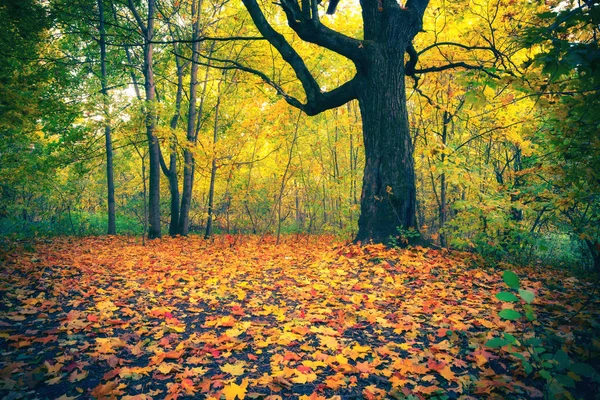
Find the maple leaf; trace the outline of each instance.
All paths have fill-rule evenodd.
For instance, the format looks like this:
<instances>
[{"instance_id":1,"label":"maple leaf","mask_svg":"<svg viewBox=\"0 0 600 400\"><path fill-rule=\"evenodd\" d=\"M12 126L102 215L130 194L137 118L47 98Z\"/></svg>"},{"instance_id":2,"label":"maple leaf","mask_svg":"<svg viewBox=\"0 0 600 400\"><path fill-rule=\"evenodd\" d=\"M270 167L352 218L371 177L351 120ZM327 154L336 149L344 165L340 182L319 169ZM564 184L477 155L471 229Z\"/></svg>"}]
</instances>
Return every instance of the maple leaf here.
<instances>
[{"instance_id":1,"label":"maple leaf","mask_svg":"<svg viewBox=\"0 0 600 400\"><path fill-rule=\"evenodd\" d=\"M332 388L330 389L336 390L343 386L347 385L345 381L344 376L343 374L335 374L337 375L330 376L326 378L325 382L327 387Z\"/></svg>"},{"instance_id":2,"label":"maple leaf","mask_svg":"<svg viewBox=\"0 0 600 400\"><path fill-rule=\"evenodd\" d=\"M88 376L88 371L83 370L79 372L76 371L78 370L74 370L69 376L69 382L74 383L74 382L78 382L84 379Z\"/></svg>"},{"instance_id":3,"label":"maple leaf","mask_svg":"<svg viewBox=\"0 0 600 400\"><path fill-rule=\"evenodd\" d=\"M47 360L46 362L45 360L44 365L47 368L48 374L53 375L54 375L60 371L63 368L64 364L58 363L53 364L55 365L50 364Z\"/></svg>"},{"instance_id":4,"label":"maple leaf","mask_svg":"<svg viewBox=\"0 0 600 400\"><path fill-rule=\"evenodd\" d=\"M243 361L238 361L237 363L233 364L227 363L219 368L223 371L223 372L228 373L234 376L238 376L244 374L245 368L246 363Z\"/></svg>"},{"instance_id":5,"label":"maple leaf","mask_svg":"<svg viewBox=\"0 0 600 400\"><path fill-rule=\"evenodd\" d=\"M330 349L331 350L337 350L339 346L339 342L335 338L331 336L321 335L317 335L318 338L322 346L324 346Z\"/></svg>"},{"instance_id":6,"label":"maple leaf","mask_svg":"<svg viewBox=\"0 0 600 400\"><path fill-rule=\"evenodd\" d=\"M248 379L243 379L241 384L239 385L233 382L225 386L222 390L222 392L225 396L225 400L233 400L237 398L241 400L245 398L247 390L248 383Z\"/></svg>"},{"instance_id":7,"label":"maple leaf","mask_svg":"<svg viewBox=\"0 0 600 400\"><path fill-rule=\"evenodd\" d=\"M455 380L456 378L455 374L454 373L450 368L450 366L445 366L440 370L438 371L446 380L451 381Z\"/></svg>"},{"instance_id":8,"label":"maple leaf","mask_svg":"<svg viewBox=\"0 0 600 400\"><path fill-rule=\"evenodd\" d=\"M192 380L188 378L184 379L182 379L181 384L181 386L184 390L187 395L193 395L196 391L196 389Z\"/></svg>"}]
</instances>

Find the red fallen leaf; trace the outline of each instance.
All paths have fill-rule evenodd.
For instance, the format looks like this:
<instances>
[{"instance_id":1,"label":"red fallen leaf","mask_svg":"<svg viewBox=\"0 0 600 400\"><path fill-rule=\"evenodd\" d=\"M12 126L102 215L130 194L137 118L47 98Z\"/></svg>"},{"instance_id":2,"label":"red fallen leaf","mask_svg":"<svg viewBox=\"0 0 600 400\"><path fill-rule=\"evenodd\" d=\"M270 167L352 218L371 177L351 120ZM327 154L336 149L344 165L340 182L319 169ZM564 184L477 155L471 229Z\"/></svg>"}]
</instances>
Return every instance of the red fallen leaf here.
<instances>
[{"instance_id":1,"label":"red fallen leaf","mask_svg":"<svg viewBox=\"0 0 600 400\"><path fill-rule=\"evenodd\" d=\"M100 384L93 389L91 393L92 396L97 399L102 398L109 395L113 395L118 386L118 382L114 381L110 381L105 384Z\"/></svg>"},{"instance_id":2,"label":"red fallen leaf","mask_svg":"<svg viewBox=\"0 0 600 400\"><path fill-rule=\"evenodd\" d=\"M56 335L48 335L48 336L40 338L37 338L33 341L38 342L45 344L58 340L58 336Z\"/></svg>"},{"instance_id":3,"label":"red fallen leaf","mask_svg":"<svg viewBox=\"0 0 600 400\"><path fill-rule=\"evenodd\" d=\"M253 354L249 354L247 355L248 359L249 359L253 361L257 360L259 358L255 355Z\"/></svg>"},{"instance_id":4,"label":"red fallen leaf","mask_svg":"<svg viewBox=\"0 0 600 400\"><path fill-rule=\"evenodd\" d=\"M312 368L308 367L310 366L301 365L296 368L296 369L301 372L305 374L310 374L308 373L312 372Z\"/></svg>"},{"instance_id":5,"label":"red fallen leaf","mask_svg":"<svg viewBox=\"0 0 600 400\"><path fill-rule=\"evenodd\" d=\"M108 381L110 380L119 374L121 370L121 368L115 368L112 370L107 372L103 375L102 380Z\"/></svg>"},{"instance_id":6,"label":"red fallen leaf","mask_svg":"<svg viewBox=\"0 0 600 400\"><path fill-rule=\"evenodd\" d=\"M107 360L108 365L112 368L114 368L119 364L121 360L117 357L113 355L111 355Z\"/></svg>"},{"instance_id":7,"label":"red fallen leaf","mask_svg":"<svg viewBox=\"0 0 600 400\"><path fill-rule=\"evenodd\" d=\"M187 395L193 395L196 391L196 389L192 380L188 378L181 380L181 386L184 390Z\"/></svg>"},{"instance_id":8,"label":"red fallen leaf","mask_svg":"<svg viewBox=\"0 0 600 400\"><path fill-rule=\"evenodd\" d=\"M413 390L413 392L417 393L421 393L426 395L430 395L436 392L444 390L439 387L434 385L435 386L426 386L428 387L422 386L416 386Z\"/></svg>"},{"instance_id":9,"label":"red fallen leaf","mask_svg":"<svg viewBox=\"0 0 600 400\"><path fill-rule=\"evenodd\" d=\"M87 320L91 322L96 322L98 321L98 317L96 315L92 314L88 314L87 316Z\"/></svg>"},{"instance_id":10,"label":"red fallen leaf","mask_svg":"<svg viewBox=\"0 0 600 400\"><path fill-rule=\"evenodd\" d=\"M178 351L172 350L174 351L171 351L164 353L164 358L169 359L178 359L182 356L184 351L182 350Z\"/></svg>"},{"instance_id":11,"label":"red fallen leaf","mask_svg":"<svg viewBox=\"0 0 600 400\"><path fill-rule=\"evenodd\" d=\"M210 379L204 379L200 384L199 386L202 393L206 393L210 391L210 387L212 382Z\"/></svg>"},{"instance_id":12,"label":"red fallen leaf","mask_svg":"<svg viewBox=\"0 0 600 400\"><path fill-rule=\"evenodd\" d=\"M445 337L447 334L448 329L444 328L439 328L436 333L438 337Z\"/></svg>"},{"instance_id":13,"label":"red fallen leaf","mask_svg":"<svg viewBox=\"0 0 600 400\"><path fill-rule=\"evenodd\" d=\"M284 360L287 361L294 360L292 361L297 361L301 359L301 357L297 354L292 352L286 351L284 355Z\"/></svg>"},{"instance_id":14,"label":"red fallen leaf","mask_svg":"<svg viewBox=\"0 0 600 400\"><path fill-rule=\"evenodd\" d=\"M163 374L159 372L155 372L153 375L153 379L161 380L167 380L172 378L173 376L173 374Z\"/></svg>"},{"instance_id":15,"label":"red fallen leaf","mask_svg":"<svg viewBox=\"0 0 600 400\"><path fill-rule=\"evenodd\" d=\"M432 358L430 358L427 363L427 367L432 370L440 372L446 365L446 363L442 361L440 362L436 362L436 360Z\"/></svg>"},{"instance_id":16,"label":"red fallen leaf","mask_svg":"<svg viewBox=\"0 0 600 400\"><path fill-rule=\"evenodd\" d=\"M242 316L246 315L246 314L243 308L237 305L235 305L231 308L231 312L233 315Z\"/></svg>"}]
</instances>

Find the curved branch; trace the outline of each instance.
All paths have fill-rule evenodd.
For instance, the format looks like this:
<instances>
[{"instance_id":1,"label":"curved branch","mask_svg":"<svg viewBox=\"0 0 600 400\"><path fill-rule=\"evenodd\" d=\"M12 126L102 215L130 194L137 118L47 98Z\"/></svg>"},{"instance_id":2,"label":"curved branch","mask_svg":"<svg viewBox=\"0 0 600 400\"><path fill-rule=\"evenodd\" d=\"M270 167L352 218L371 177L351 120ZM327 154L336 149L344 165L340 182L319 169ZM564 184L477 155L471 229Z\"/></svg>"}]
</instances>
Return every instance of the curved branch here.
<instances>
[{"instance_id":1,"label":"curved branch","mask_svg":"<svg viewBox=\"0 0 600 400\"><path fill-rule=\"evenodd\" d=\"M405 75L410 76L414 77L418 60L419 53L417 53L415 48L413 44L411 42L406 49L407 54L409 55L409 59L406 64L405 67Z\"/></svg>"},{"instance_id":2,"label":"curved branch","mask_svg":"<svg viewBox=\"0 0 600 400\"><path fill-rule=\"evenodd\" d=\"M455 46L467 50L486 50L491 52L495 55L499 55L501 53L496 49L489 46L470 46L459 43L451 42L438 42L430 45L424 48L418 52L419 56L432 49L437 47L444 46Z\"/></svg>"},{"instance_id":3,"label":"curved branch","mask_svg":"<svg viewBox=\"0 0 600 400\"><path fill-rule=\"evenodd\" d=\"M281 0L280 5L285 13L287 18L288 24L298 35L303 40L321 46L341 55L353 61L357 61L361 59L363 55L361 41L355 39L329 28L321 23L318 18L318 14L313 16L312 18L301 10L297 0Z\"/></svg>"},{"instance_id":4,"label":"curved branch","mask_svg":"<svg viewBox=\"0 0 600 400\"><path fill-rule=\"evenodd\" d=\"M500 76L492 72L487 70L482 66L472 65L462 62L456 62L458 63L453 63L437 67L430 67L422 69L416 69L413 73L420 74L432 72L439 72L444 71L449 69L460 68L471 70L478 70L483 72L491 77L496 79L500 79Z\"/></svg>"},{"instance_id":5,"label":"curved branch","mask_svg":"<svg viewBox=\"0 0 600 400\"><path fill-rule=\"evenodd\" d=\"M322 93L318 84L306 66L305 62L296 51L281 34L274 30L265 17L255 0L242 0L259 31L280 54L287 63L291 66L304 89L307 99L306 104L302 104L299 100L289 95L277 84L265 74L259 71L230 60L214 60L231 64L235 68L252 73L260 77L277 91L291 105L302 110L309 115L315 115L326 110L334 108L356 98L355 79L350 80L341 86L329 92ZM309 19L311 26L320 26L319 20ZM353 39L346 38L356 44L357 52L360 42ZM301 11L295 0L283 0L296 3L297 11ZM304 18L301 12L296 17ZM329 30L340 36L344 36L332 30Z\"/></svg>"},{"instance_id":6,"label":"curved branch","mask_svg":"<svg viewBox=\"0 0 600 400\"><path fill-rule=\"evenodd\" d=\"M222 37L218 37L202 36L196 39L177 39L162 41L151 40L149 43L156 44L163 44L192 43L197 43L207 41L223 42L226 41L242 41L240 40L249 41L254 41L267 40L263 37L257 36L240 36Z\"/></svg>"},{"instance_id":7,"label":"curved branch","mask_svg":"<svg viewBox=\"0 0 600 400\"><path fill-rule=\"evenodd\" d=\"M308 102L314 101L319 94L320 89L318 84L306 66L303 60L293 47L287 41L282 34L274 30L265 17L262 11L255 0L242 0L258 30L281 55L284 60L292 67L296 75L300 81L305 91Z\"/></svg>"},{"instance_id":8,"label":"curved branch","mask_svg":"<svg viewBox=\"0 0 600 400\"><path fill-rule=\"evenodd\" d=\"M288 94L283 88L264 73L233 60L221 59L205 56L200 54L200 56L210 61L217 62L230 65L218 65L196 61L197 64L223 70L239 70L250 73L259 77L267 84L276 90L277 93L282 96L287 103L292 106L301 110L311 117L324 111L338 107L348 102L357 98L355 88L355 78L330 91L326 92L320 92L316 98L304 104L296 98ZM191 59L179 54L180 58L191 61Z\"/></svg>"}]
</instances>

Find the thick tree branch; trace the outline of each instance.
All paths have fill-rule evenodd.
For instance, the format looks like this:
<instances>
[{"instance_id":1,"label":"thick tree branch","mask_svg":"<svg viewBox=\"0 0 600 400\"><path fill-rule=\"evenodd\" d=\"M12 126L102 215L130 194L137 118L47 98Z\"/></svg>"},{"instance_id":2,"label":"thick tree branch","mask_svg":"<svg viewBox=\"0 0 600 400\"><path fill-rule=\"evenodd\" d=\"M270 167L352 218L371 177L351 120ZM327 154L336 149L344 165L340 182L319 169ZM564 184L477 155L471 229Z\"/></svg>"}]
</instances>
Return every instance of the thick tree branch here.
<instances>
[{"instance_id":1,"label":"thick tree branch","mask_svg":"<svg viewBox=\"0 0 600 400\"><path fill-rule=\"evenodd\" d=\"M410 10L415 12L418 19L421 23L422 26L422 19L429 2L429 0L408 0L406 3L406 9Z\"/></svg>"},{"instance_id":2,"label":"thick tree branch","mask_svg":"<svg viewBox=\"0 0 600 400\"><path fill-rule=\"evenodd\" d=\"M256 0L242 0L258 30L281 55L284 60L292 67L296 75L300 81L306 93L308 102L315 101L321 91L318 84L306 66L303 60L300 56L280 33L274 30L265 17Z\"/></svg>"},{"instance_id":3,"label":"thick tree branch","mask_svg":"<svg viewBox=\"0 0 600 400\"><path fill-rule=\"evenodd\" d=\"M327 27L320 22L318 18L318 14L312 16L299 6L297 0L281 0L280 4L287 17L288 24L298 35L303 40L321 46L337 53L351 60L356 61L360 60L363 54L361 41L355 39L347 36ZM304 7L310 7L307 3Z\"/></svg>"},{"instance_id":4,"label":"thick tree branch","mask_svg":"<svg viewBox=\"0 0 600 400\"><path fill-rule=\"evenodd\" d=\"M329 92L323 93L301 57L286 40L281 34L274 30L265 17L255 0L242 0L250 14L252 19L260 32L281 55L286 62L291 66L303 86L307 100L306 104L302 104L299 100L289 95L277 84L265 74L259 71L229 60L214 60L231 64L232 67L257 75L276 90L291 105L300 109L309 115L315 115L326 110L334 108L356 98L355 81L354 79ZM296 2L297 11L301 10ZM358 51L359 42L355 41ZM303 17L300 11L299 18Z\"/></svg>"},{"instance_id":5,"label":"thick tree branch","mask_svg":"<svg viewBox=\"0 0 600 400\"><path fill-rule=\"evenodd\" d=\"M347 82L339 87L328 92L319 92L319 95L311 102L303 103L296 98L288 94L283 88L264 73L260 71L242 64L236 61L205 56L200 54L200 56L208 60L209 62L196 62L201 65L223 70L240 70L258 76L267 84L276 90L277 93L282 96L288 104L303 111L309 116L316 115L322 112L342 105L352 100L356 99L355 86L355 81L354 79ZM179 54L180 58L190 61L191 59ZM218 65L211 62L215 62L229 65Z\"/></svg>"}]
</instances>

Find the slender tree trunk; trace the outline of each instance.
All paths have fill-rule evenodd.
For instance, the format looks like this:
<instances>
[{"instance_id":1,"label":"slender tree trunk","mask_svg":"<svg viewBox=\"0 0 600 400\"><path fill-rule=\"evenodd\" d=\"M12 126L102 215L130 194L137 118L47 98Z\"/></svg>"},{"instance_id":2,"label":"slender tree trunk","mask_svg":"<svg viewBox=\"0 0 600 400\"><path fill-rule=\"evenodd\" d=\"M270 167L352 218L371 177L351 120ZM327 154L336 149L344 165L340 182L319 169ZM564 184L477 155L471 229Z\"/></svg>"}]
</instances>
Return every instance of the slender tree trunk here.
<instances>
[{"instance_id":1,"label":"slender tree trunk","mask_svg":"<svg viewBox=\"0 0 600 400\"><path fill-rule=\"evenodd\" d=\"M156 7L155 0L148 0L148 4L147 21L145 26L132 0L129 0L128 4L130 9L134 15L144 35L144 55L143 72L145 80L145 91L146 133L148 142L149 154L149 186L148 201L149 205L148 210L148 239L161 238L160 203L160 150L157 136L156 135L156 94L153 70L153 46L152 41L154 33L154 27L155 11Z\"/></svg>"},{"instance_id":2,"label":"slender tree trunk","mask_svg":"<svg viewBox=\"0 0 600 400\"><path fill-rule=\"evenodd\" d=\"M105 20L103 0L97 0L99 16L99 25L100 37L99 41L100 49L101 79L101 90L103 102L104 125L105 135L106 163L107 187L108 218L107 235L116 235L115 200L114 176L113 159L113 151L111 133L111 125L109 115L109 102L107 90L106 52L106 43Z\"/></svg>"},{"instance_id":3,"label":"slender tree trunk","mask_svg":"<svg viewBox=\"0 0 600 400\"><path fill-rule=\"evenodd\" d=\"M359 230L355 240L363 242L370 241L388 243L390 238L398 235L397 227L403 230L416 229L416 197L413 153L406 104L404 65L404 50L407 46L400 44L396 46L388 46L372 54L365 69L359 71L358 98L363 121L363 135L366 159L361 198L361 214L359 220Z\"/></svg>"},{"instance_id":4,"label":"slender tree trunk","mask_svg":"<svg viewBox=\"0 0 600 400\"><path fill-rule=\"evenodd\" d=\"M209 239L212 235L212 231L214 207L214 193L217 168L217 163L216 146L218 139L218 131L219 109L221 99L220 90L220 82L219 84L219 92L215 109L215 117L213 131L213 153L212 158L210 180L208 198L208 205L207 210L208 212L205 235L205 239Z\"/></svg>"},{"instance_id":5,"label":"slender tree trunk","mask_svg":"<svg viewBox=\"0 0 600 400\"><path fill-rule=\"evenodd\" d=\"M192 0L193 29L192 38L192 62L190 70L189 107L188 111L187 140L191 146L195 146L197 141L196 126L197 110L196 108L197 96L198 55L200 43L197 39L200 33L200 21L199 21L201 5L200 1ZM193 153L187 146L184 150L184 164L183 187L179 224L180 233L185 236L189 233L189 215L192 197L195 166L195 162Z\"/></svg>"},{"instance_id":6,"label":"slender tree trunk","mask_svg":"<svg viewBox=\"0 0 600 400\"><path fill-rule=\"evenodd\" d=\"M446 173L443 171L440 176L440 191L439 214L440 235L439 233L440 245L443 247L447 247L447 240L444 228L447 221L447 190ZM448 134L448 125L452 117L448 111L444 111L442 117L442 136L441 138L444 148L446 147ZM444 163L446 155L443 151L441 154L441 162Z\"/></svg>"},{"instance_id":7,"label":"slender tree trunk","mask_svg":"<svg viewBox=\"0 0 600 400\"><path fill-rule=\"evenodd\" d=\"M293 151L297 140L299 128L300 121L302 114L299 112L294 132L294 136L290 146L287 163L282 177L281 182L279 193L277 201L277 234L276 245L279 245L280 241L281 228L282 220L282 201L283 195L288 178L288 175L293 158Z\"/></svg>"},{"instance_id":8,"label":"slender tree trunk","mask_svg":"<svg viewBox=\"0 0 600 400\"><path fill-rule=\"evenodd\" d=\"M169 235L173 237L182 232L179 224L180 216L180 195L178 183L177 166L177 141L175 133L180 117L183 89L183 81L184 67L179 59L177 45L174 44L176 54L175 56L177 71L177 76L178 80L175 104L175 111L170 123L170 127L173 133L168 169L162 169L169 181L170 195L171 195L170 214Z\"/></svg>"}]
</instances>

